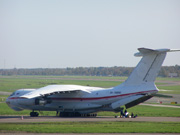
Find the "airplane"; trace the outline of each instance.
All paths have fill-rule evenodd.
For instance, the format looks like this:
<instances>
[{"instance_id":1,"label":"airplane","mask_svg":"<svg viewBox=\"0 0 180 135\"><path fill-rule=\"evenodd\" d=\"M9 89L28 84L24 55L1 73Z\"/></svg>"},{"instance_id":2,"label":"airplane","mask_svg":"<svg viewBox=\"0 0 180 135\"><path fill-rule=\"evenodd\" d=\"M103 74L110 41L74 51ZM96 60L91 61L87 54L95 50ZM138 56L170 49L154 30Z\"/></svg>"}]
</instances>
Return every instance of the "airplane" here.
<instances>
[{"instance_id":1,"label":"airplane","mask_svg":"<svg viewBox=\"0 0 180 135\"><path fill-rule=\"evenodd\" d=\"M157 93L158 89L155 84L155 80L166 56L167 52L180 51L180 50L162 49L158 49L138 48L139 52L134 54L133 56L142 57L139 63L134 69L128 78L121 84L117 86L110 88L91 87L87 86L73 85L49 85L41 88L35 89L20 89L11 94L7 99L6 102L9 107L16 111L20 111L25 109L33 111L30 114L31 117L36 117L40 114L35 111L56 111L60 117L91 116L96 116L96 113L102 111L109 111L118 112L122 111L124 106L127 109L145 101L153 97L153 95Z\"/></svg>"}]
</instances>

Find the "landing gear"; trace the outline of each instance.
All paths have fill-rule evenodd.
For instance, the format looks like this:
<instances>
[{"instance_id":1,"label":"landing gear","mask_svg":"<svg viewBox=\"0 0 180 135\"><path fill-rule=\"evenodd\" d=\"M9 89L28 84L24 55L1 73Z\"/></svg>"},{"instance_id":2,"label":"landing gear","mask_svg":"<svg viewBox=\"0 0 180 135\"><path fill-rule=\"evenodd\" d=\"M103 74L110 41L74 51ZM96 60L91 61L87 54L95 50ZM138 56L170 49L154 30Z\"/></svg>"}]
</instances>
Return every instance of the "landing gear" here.
<instances>
[{"instance_id":1,"label":"landing gear","mask_svg":"<svg viewBox=\"0 0 180 135\"><path fill-rule=\"evenodd\" d=\"M94 114L95 113L91 114L93 113L87 114L81 114L78 112L60 112L60 115L58 116L63 117L95 117L98 115L96 113Z\"/></svg>"},{"instance_id":2,"label":"landing gear","mask_svg":"<svg viewBox=\"0 0 180 135\"><path fill-rule=\"evenodd\" d=\"M33 117L38 117L39 115L39 113L38 112L34 112L34 111L30 113L30 116Z\"/></svg>"},{"instance_id":3,"label":"landing gear","mask_svg":"<svg viewBox=\"0 0 180 135\"><path fill-rule=\"evenodd\" d=\"M95 113L91 113L87 114L81 114L81 117L96 117L98 115Z\"/></svg>"},{"instance_id":4,"label":"landing gear","mask_svg":"<svg viewBox=\"0 0 180 135\"><path fill-rule=\"evenodd\" d=\"M82 115L80 113L76 112L60 112L60 115L58 116L63 117L80 117Z\"/></svg>"}]
</instances>

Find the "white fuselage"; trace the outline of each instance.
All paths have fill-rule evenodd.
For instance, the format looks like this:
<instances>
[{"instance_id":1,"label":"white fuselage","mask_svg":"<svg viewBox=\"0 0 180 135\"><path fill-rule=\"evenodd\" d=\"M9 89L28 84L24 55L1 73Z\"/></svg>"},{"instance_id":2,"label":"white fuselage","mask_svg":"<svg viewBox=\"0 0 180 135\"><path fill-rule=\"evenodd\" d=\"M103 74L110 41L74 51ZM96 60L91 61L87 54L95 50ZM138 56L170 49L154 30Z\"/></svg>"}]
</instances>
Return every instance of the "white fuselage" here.
<instances>
[{"instance_id":1,"label":"white fuselage","mask_svg":"<svg viewBox=\"0 0 180 135\"><path fill-rule=\"evenodd\" d=\"M131 97L136 95L143 96L148 93L149 94L156 93L157 89L156 88L152 88L147 90L146 87L142 88L142 86L127 87L122 85L115 87L106 89L102 88L92 87L73 85L51 85L47 87L52 87L67 87L71 86L75 89L85 89L90 92L89 93L85 92L69 92L69 91L58 94L50 95L46 97L46 99L42 99L42 104L35 105L35 99L37 98L24 98L23 95L27 95L29 93L36 93L36 89L21 90L17 90L14 94L7 99L6 102L11 108L18 111L23 109L36 110L57 111L77 112L84 113L88 113L100 111L113 111L117 108L113 108L112 104L127 98L127 97ZM48 103L44 103L43 101L47 99L52 102Z\"/></svg>"}]
</instances>

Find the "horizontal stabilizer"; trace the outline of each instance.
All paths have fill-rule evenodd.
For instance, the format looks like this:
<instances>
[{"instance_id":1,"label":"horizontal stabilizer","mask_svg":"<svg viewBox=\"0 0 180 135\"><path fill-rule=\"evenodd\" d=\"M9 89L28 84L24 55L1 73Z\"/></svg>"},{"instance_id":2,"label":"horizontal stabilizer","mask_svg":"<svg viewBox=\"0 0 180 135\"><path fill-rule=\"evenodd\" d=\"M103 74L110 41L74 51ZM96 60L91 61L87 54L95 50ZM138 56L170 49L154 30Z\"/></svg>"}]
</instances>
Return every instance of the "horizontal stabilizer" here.
<instances>
[{"instance_id":1,"label":"horizontal stabilizer","mask_svg":"<svg viewBox=\"0 0 180 135\"><path fill-rule=\"evenodd\" d=\"M153 53L156 54L165 53L163 52L167 53L165 52L171 52L180 51L180 50L176 49L156 49L156 50L145 48L138 48L139 52L134 54L134 56L137 56L138 57L150 54L150 53L153 54Z\"/></svg>"}]
</instances>

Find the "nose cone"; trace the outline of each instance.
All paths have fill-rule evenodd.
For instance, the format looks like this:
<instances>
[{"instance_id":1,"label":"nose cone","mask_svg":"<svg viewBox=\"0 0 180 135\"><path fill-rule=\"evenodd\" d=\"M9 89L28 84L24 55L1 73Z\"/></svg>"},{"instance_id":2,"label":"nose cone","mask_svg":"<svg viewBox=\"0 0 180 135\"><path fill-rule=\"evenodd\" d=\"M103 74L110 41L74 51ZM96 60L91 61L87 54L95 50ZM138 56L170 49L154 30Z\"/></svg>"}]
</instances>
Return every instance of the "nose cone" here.
<instances>
[{"instance_id":1,"label":"nose cone","mask_svg":"<svg viewBox=\"0 0 180 135\"><path fill-rule=\"evenodd\" d=\"M9 96L6 100L6 104L11 108L16 111L20 111L24 109L20 108L14 100L14 98L10 97Z\"/></svg>"},{"instance_id":2,"label":"nose cone","mask_svg":"<svg viewBox=\"0 0 180 135\"><path fill-rule=\"evenodd\" d=\"M17 101L18 104L20 105L27 106L31 106L35 104L35 99L31 99L23 98L19 98Z\"/></svg>"},{"instance_id":3,"label":"nose cone","mask_svg":"<svg viewBox=\"0 0 180 135\"><path fill-rule=\"evenodd\" d=\"M10 105L10 102L9 97L5 100L7 101L5 101L8 106Z\"/></svg>"}]
</instances>

